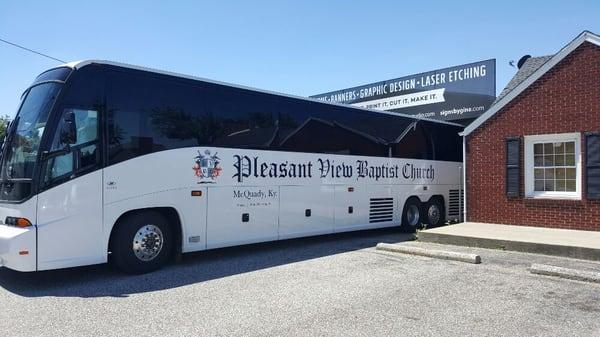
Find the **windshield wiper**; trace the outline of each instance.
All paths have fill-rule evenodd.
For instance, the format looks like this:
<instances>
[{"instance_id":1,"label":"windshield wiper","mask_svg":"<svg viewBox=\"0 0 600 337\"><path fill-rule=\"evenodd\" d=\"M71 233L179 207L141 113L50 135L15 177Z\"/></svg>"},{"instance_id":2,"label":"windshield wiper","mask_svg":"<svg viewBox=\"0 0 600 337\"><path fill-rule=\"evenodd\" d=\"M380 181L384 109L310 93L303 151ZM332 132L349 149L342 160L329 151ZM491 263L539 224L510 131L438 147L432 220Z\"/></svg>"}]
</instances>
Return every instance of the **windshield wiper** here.
<instances>
[{"instance_id":1,"label":"windshield wiper","mask_svg":"<svg viewBox=\"0 0 600 337\"><path fill-rule=\"evenodd\" d=\"M15 183L30 183L34 180L30 178L5 178L0 180L0 187L1 187L7 192L13 191L12 190L15 185Z\"/></svg>"},{"instance_id":2,"label":"windshield wiper","mask_svg":"<svg viewBox=\"0 0 600 337\"><path fill-rule=\"evenodd\" d=\"M0 186L11 188L16 183L28 183L33 181L33 179L31 178L5 178L0 180Z\"/></svg>"},{"instance_id":3,"label":"windshield wiper","mask_svg":"<svg viewBox=\"0 0 600 337\"><path fill-rule=\"evenodd\" d=\"M17 182L30 182L34 179L30 178L5 178L1 180L0 181L0 185L3 184Z\"/></svg>"}]
</instances>

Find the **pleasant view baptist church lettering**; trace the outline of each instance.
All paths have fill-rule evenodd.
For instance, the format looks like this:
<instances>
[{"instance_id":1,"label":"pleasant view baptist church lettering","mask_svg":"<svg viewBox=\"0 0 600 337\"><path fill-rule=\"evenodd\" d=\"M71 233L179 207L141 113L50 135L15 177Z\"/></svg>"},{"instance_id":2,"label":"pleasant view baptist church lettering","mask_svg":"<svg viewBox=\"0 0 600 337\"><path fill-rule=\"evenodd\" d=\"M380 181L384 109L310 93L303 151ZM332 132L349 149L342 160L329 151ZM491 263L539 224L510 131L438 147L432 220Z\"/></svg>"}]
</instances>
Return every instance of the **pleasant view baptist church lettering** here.
<instances>
[{"instance_id":1,"label":"pleasant view baptist church lettering","mask_svg":"<svg viewBox=\"0 0 600 337\"><path fill-rule=\"evenodd\" d=\"M424 167L420 167L412 163L406 163L402 165L389 163L376 165L372 165L366 160L356 160L354 166L342 161L337 163L334 159L328 159L318 158L315 165L312 161L300 162L291 162L287 160L282 162L262 162L258 156L251 157L246 155L239 155L235 154L233 163L234 171L233 177L240 183L246 178L252 177L257 178L310 178L314 177L325 178L351 178L356 177L356 180L363 179L373 179L378 182L381 179L397 179L399 178L411 181L418 179L433 180L435 177L435 168L430 164ZM312 174L315 169L318 175Z\"/></svg>"}]
</instances>

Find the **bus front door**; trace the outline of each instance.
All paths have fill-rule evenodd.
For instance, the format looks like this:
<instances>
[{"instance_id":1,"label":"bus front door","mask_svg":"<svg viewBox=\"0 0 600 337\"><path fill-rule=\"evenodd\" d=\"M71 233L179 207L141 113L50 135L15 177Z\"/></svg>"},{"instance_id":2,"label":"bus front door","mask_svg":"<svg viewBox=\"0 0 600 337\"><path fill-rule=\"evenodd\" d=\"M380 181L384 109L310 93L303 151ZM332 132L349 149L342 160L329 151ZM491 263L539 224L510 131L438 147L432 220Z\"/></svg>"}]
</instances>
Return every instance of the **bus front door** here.
<instances>
[{"instance_id":1,"label":"bus front door","mask_svg":"<svg viewBox=\"0 0 600 337\"><path fill-rule=\"evenodd\" d=\"M38 270L50 269L104 262L106 249L102 247L102 218L103 176L98 138L98 112L94 110L76 109L65 109L49 152L65 149L63 124L70 120L75 122L76 136L68 145L66 153L51 157L42 164L41 185L43 191L38 196L37 224L38 228Z\"/></svg>"}]
</instances>

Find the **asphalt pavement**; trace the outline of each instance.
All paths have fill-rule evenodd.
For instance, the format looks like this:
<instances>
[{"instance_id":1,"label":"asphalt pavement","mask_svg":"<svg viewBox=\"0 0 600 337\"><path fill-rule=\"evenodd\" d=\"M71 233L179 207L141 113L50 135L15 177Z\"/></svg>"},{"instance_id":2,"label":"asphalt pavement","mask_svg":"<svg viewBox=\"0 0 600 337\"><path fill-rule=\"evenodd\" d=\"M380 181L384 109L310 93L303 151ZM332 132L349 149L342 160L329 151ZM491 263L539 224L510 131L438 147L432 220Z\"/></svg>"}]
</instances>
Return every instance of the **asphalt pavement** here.
<instances>
[{"instance_id":1,"label":"asphalt pavement","mask_svg":"<svg viewBox=\"0 0 600 337\"><path fill-rule=\"evenodd\" d=\"M0 268L0 336L9 336L365 336L600 336L600 285L528 273L527 269L533 262L587 270L600 270L600 263L530 254L410 242L411 236L398 233L394 228L317 237L223 249L184 255L183 261L151 274L134 276L121 274L105 265L37 273L20 273ZM378 242L397 243L480 254L482 264L472 264L378 251L374 247Z\"/></svg>"}]
</instances>

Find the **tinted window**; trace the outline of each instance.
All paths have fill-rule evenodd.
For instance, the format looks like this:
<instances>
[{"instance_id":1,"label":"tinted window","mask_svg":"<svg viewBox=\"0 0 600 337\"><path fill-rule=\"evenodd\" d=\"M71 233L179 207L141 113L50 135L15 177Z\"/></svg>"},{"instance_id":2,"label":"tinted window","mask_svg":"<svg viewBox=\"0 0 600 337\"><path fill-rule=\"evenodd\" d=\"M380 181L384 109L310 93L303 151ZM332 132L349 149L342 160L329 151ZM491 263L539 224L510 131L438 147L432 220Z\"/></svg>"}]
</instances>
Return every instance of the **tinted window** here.
<instances>
[{"instance_id":1,"label":"tinted window","mask_svg":"<svg viewBox=\"0 0 600 337\"><path fill-rule=\"evenodd\" d=\"M401 137L393 146L392 155L398 158L425 159L434 159L434 155L433 146L434 148L433 140L425 129L422 123L415 122L407 128Z\"/></svg>"},{"instance_id":2,"label":"tinted window","mask_svg":"<svg viewBox=\"0 0 600 337\"><path fill-rule=\"evenodd\" d=\"M109 162L113 163L146 154L171 148L197 145L202 139L200 129L203 125L194 115L195 110L200 108L193 99L197 96L185 86L170 82L161 81L155 78L116 72L111 74L108 89L108 109L107 113L109 138Z\"/></svg>"},{"instance_id":3,"label":"tinted window","mask_svg":"<svg viewBox=\"0 0 600 337\"><path fill-rule=\"evenodd\" d=\"M90 65L74 72L67 83L65 96L61 99L63 108L67 107L72 108L77 108L94 109L98 111L103 111L105 78L104 73L100 71L99 66Z\"/></svg>"},{"instance_id":4,"label":"tinted window","mask_svg":"<svg viewBox=\"0 0 600 337\"><path fill-rule=\"evenodd\" d=\"M62 144L61 135L65 123L64 116L68 113L72 113L75 119L76 131L76 142L70 145L70 151L64 154L51 158L47 161L43 180L43 184L47 185L69 179L72 174L76 173L86 171L95 167L99 163L98 140L98 111L93 110L73 109L65 109L60 117L59 123L53 138L50 151L57 151L65 148L66 144Z\"/></svg>"},{"instance_id":5,"label":"tinted window","mask_svg":"<svg viewBox=\"0 0 600 337\"><path fill-rule=\"evenodd\" d=\"M204 83L173 79L167 77L119 72L113 72L111 76L108 99L109 103L108 115L110 163L116 163L133 157L164 150L195 146L215 146L260 149L269 149L275 133L276 115L271 111L272 107L258 95L253 95L246 91Z\"/></svg>"},{"instance_id":6,"label":"tinted window","mask_svg":"<svg viewBox=\"0 0 600 337\"><path fill-rule=\"evenodd\" d=\"M462 130L462 128L449 125L439 124L429 122L427 126L426 132L431 135L432 142L433 142L434 158L435 160L450 161L462 161L462 137L458 135Z\"/></svg>"},{"instance_id":7,"label":"tinted window","mask_svg":"<svg viewBox=\"0 0 600 337\"><path fill-rule=\"evenodd\" d=\"M439 137L423 126L413 133L408 132L414 124L414 119L301 100L208 83L139 72L113 71L110 76L108 95L108 121L110 164L138 156L163 150L194 146L209 146L303 152L344 154L388 157L391 151L393 156L425 159L453 157L445 152L449 144L441 144L438 155L434 142ZM460 140L456 134L457 145L460 150ZM452 128L452 133L459 133Z\"/></svg>"},{"instance_id":8,"label":"tinted window","mask_svg":"<svg viewBox=\"0 0 600 337\"><path fill-rule=\"evenodd\" d=\"M67 67L61 67L55 69L49 70L41 74L36 78L34 82L39 82L51 80L56 80L65 81L69 74L71 73L72 69Z\"/></svg>"},{"instance_id":9,"label":"tinted window","mask_svg":"<svg viewBox=\"0 0 600 337\"><path fill-rule=\"evenodd\" d=\"M462 129L461 127L424 121L415 121L412 125L407 128L402 137L397 140L393 146L392 155L398 158L405 158L449 161L462 161L462 138L458 135Z\"/></svg>"},{"instance_id":10,"label":"tinted window","mask_svg":"<svg viewBox=\"0 0 600 337\"><path fill-rule=\"evenodd\" d=\"M206 84L205 89L205 95L203 116L211 121L213 130L209 130L211 136L207 143L213 146L268 150L276 148L275 139L276 133L277 109L272 96L254 93L244 90Z\"/></svg>"},{"instance_id":11,"label":"tinted window","mask_svg":"<svg viewBox=\"0 0 600 337\"><path fill-rule=\"evenodd\" d=\"M388 147L384 139L376 136L367 129L363 119L364 115L355 112L355 110L309 102L291 100L281 105L279 118L278 150L290 151L375 156L387 156ZM373 118L369 123L378 124L377 119Z\"/></svg>"}]
</instances>

